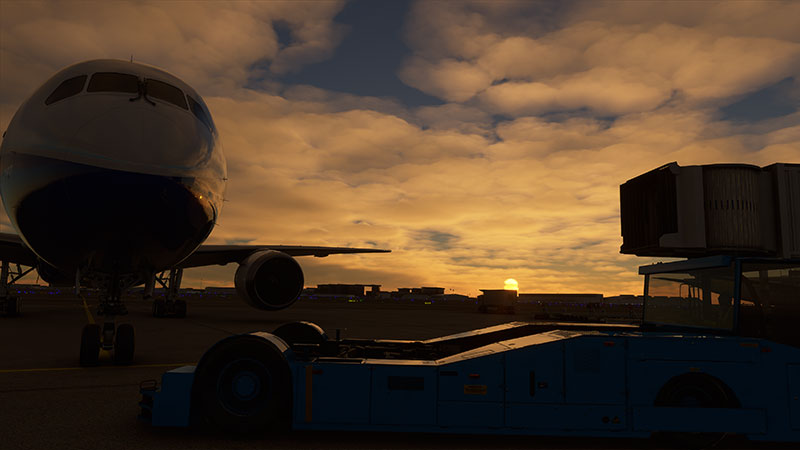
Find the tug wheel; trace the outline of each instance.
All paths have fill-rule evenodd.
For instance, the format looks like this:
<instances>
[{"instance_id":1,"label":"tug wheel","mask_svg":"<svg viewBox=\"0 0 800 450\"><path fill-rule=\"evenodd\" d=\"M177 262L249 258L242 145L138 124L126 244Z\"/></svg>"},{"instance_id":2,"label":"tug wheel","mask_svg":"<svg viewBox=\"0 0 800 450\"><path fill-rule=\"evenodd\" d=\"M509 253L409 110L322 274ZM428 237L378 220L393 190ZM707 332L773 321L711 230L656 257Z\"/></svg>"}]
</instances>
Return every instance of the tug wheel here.
<instances>
[{"instance_id":1,"label":"tug wheel","mask_svg":"<svg viewBox=\"0 0 800 450\"><path fill-rule=\"evenodd\" d=\"M722 408L739 408L740 404L731 390L726 385L716 378L702 373L690 373L674 377L665 384L659 392L653 406L662 407ZM673 446L693 449L706 448L716 444L726 437L727 433L709 432L660 432L652 434L656 439L664 441Z\"/></svg>"},{"instance_id":2,"label":"tug wheel","mask_svg":"<svg viewBox=\"0 0 800 450\"><path fill-rule=\"evenodd\" d=\"M193 398L196 405L195 412L208 424L227 432L244 433L288 428L291 416L292 383L288 365L283 355L271 342L252 335L241 335L219 342L203 356L195 372L195 382L193 388Z\"/></svg>"},{"instance_id":3,"label":"tug wheel","mask_svg":"<svg viewBox=\"0 0 800 450\"><path fill-rule=\"evenodd\" d=\"M328 336L320 326L311 322L302 321L298 322L293 322L282 325L275 329L272 334L279 337L291 346L297 343L310 344L321 344L328 340Z\"/></svg>"}]
</instances>

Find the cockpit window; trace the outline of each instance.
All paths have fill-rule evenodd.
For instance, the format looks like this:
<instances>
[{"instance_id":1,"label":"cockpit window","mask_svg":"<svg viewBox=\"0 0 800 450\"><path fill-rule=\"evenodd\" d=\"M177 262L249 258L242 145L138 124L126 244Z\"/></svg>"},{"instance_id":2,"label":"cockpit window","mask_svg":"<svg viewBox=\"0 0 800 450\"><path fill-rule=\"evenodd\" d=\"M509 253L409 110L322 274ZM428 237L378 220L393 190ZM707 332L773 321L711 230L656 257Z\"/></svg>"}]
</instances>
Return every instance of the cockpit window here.
<instances>
[{"instance_id":1,"label":"cockpit window","mask_svg":"<svg viewBox=\"0 0 800 450\"><path fill-rule=\"evenodd\" d=\"M139 81L138 77L134 75L110 72L99 72L92 75L91 79L87 88L87 92L119 92L136 94L139 90Z\"/></svg>"},{"instance_id":2,"label":"cockpit window","mask_svg":"<svg viewBox=\"0 0 800 450\"><path fill-rule=\"evenodd\" d=\"M146 94L150 97L165 101L183 109L188 109L183 92L178 88L162 81L151 79L146 79Z\"/></svg>"},{"instance_id":3,"label":"cockpit window","mask_svg":"<svg viewBox=\"0 0 800 450\"><path fill-rule=\"evenodd\" d=\"M83 89L87 76L85 75L81 75L63 81L48 97L45 101L45 105L49 105L58 101L80 93Z\"/></svg>"},{"instance_id":4,"label":"cockpit window","mask_svg":"<svg viewBox=\"0 0 800 450\"><path fill-rule=\"evenodd\" d=\"M199 102L187 95L187 98L189 102L190 108L193 114L211 130L213 131L213 127L210 119Z\"/></svg>"}]
</instances>

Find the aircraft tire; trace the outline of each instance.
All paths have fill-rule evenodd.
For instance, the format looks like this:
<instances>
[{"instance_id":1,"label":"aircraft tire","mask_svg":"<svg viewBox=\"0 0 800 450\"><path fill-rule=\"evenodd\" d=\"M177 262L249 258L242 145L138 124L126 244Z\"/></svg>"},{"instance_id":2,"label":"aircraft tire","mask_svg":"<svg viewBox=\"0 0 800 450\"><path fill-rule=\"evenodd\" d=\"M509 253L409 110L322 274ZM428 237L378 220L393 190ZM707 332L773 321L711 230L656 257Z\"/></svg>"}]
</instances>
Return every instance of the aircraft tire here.
<instances>
[{"instance_id":1,"label":"aircraft tire","mask_svg":"<svg viewBox=\"0 0 800 450\"><path fill-rule=\"evenodd\" d=\"M272 431L289 429L292 392L291 374L285 358L271 342L254 336L238 336L217 344L204 355L195 372L195 382L193 388L193 404L197 406L194 412L207 424L227 432L245 434L263 431Z\"/></svg>"},{"instance_id":2,"label":"aircraft tire","mask_svg":"<svg viewBox=\"0 0 800 450\"><path fill-rule=\"evenodd\" d=\"M80 356L79 361L81 366L92 366L97 365L99 357L100 345L100 336L101 330L99 325L95 324L88 324L83 327L81 341Z\"/></svg>"},{"instance_id":3,"label":"aircraft tire","mask_svg":"<svg viewBox=\"0 0 800 450\"><path fill-rule=\"evenodd\" d=\"M18 297L7 297L5 305L5 310L7 317L14 317L18 316L21 312L21 299Z\"/></svg>"},{"instance_id":4,"label":"aircraft tire","mask_svg":"<svg viewBox=\"0 0 800 450\"><path fill-rule=\"evenodd\" d=\"M176 300L175 303L175 317L181 318L185 318L187 314L187 304L185 300Z\"/></svg>"},{"instance_id":5,"label":"aircraft tire","mask_svg":"<svg viewBox=\"0 0 800 450\"><path fill-rule=\"evenodd\" d=\"M279 337L291 346L296 343L313 344L321 344L328 340L328 336L320 326L311 322L301 321L284 324L275 329L272 334Z\"/></svg>"},{"instance_id":6,"label":"aircraft tire","mask_svg":"<svg viewBox=\"0 0 800 450\"><path fill-rule=\"evenodd\" d=\"M162 299L157 299L153 301L153 306L152 311L153 317L163 317L165 312L166 306L166 302Z\"/></svg>"},{"instance_id":7,"label":"aircraft tire","mask_svg":"<svg viewBox=\"0 0 800 450\"><path fill-rule=\"evenodd\" d=\"M117 328L114 340L114 355L113 355L115 364L130 364L133 360L135 348L135 335L133 326L130 324L120 324Z\"/></svg>"}]
</instances>

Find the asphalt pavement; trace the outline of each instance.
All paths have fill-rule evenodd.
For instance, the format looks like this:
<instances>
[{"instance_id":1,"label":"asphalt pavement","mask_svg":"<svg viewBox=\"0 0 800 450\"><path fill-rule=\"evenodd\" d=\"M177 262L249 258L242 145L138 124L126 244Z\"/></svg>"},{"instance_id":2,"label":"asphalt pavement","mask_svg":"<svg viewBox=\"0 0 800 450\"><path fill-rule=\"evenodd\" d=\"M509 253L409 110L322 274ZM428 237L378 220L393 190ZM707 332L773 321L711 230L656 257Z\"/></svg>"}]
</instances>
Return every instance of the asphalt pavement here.
<instances>
[{"instance_id":1,"label":"asphalt pavement","mask_svg":"<svg viewBox=\"0 0 800 450\"><path fill-rule=\"evenodd\" d=\"M159 378L164 371L187 364L195 364L207 348L225 336L252 331L270 331L287 322L303 320L319 323L332 337L339 330L341 336L352 338L423 339L524 319L518 316L476 313L473 305L458 306L299 302L286 310L274 312L255 311L234 297L188 297L188 317L180 319L151 317L151 304L136 298L128 300L129 314L120 321L133 323L136 333L136 352L133 365L117 367L105 354L97 367L83 368L78 365L80 336L83 325L95 318L96 301L89 296L86 308L79 297L63 295L25 298L23 314L15 318L0 317L0 449L13 449L370 449L485 449L558 449L665 448L660 443L647 440L513 436L485 436L434 434L333 432L299 432L241 437L194 429L157 429L137 420L140 382ZM764 444L734 441L723 441L718 448L765 448ZM773 445L768 448L794 448L786 445Z\"/></svg>"}]
</instances>

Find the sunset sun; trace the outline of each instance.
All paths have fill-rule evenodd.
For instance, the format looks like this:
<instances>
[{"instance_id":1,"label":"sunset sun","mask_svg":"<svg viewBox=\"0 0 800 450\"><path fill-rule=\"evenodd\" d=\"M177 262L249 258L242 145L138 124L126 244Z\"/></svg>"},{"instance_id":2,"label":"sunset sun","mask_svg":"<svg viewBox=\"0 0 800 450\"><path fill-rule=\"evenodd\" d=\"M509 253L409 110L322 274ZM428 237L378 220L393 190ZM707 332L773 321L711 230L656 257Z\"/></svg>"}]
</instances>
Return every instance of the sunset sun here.
<instances>
[{"instance_id":1,"label":"sunset sun","mask_svg":"<svg viewBox=\"0 0 800 450\"><path fill-rule=\"evenodd\" d=\"M504 289L507 290L518 290L518 283L515 279L511 278L504 280Z\"/></svg>"}]
</instances>

